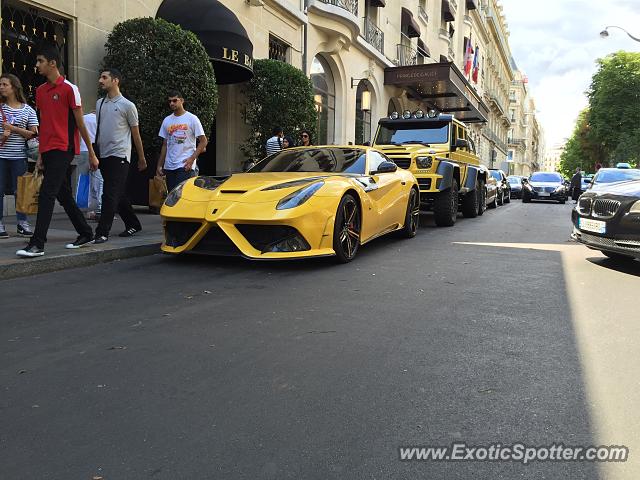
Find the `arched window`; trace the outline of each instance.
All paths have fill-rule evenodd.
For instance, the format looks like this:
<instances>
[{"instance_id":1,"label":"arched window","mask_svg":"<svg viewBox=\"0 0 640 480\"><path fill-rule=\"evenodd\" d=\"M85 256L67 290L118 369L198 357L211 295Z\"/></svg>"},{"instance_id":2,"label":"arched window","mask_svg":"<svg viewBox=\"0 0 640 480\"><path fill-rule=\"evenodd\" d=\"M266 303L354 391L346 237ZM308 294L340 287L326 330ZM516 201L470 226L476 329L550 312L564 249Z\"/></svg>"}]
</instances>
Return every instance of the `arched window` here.
<instances>
[{"instance_id":1,"label":"arched window","mask_svg":"<svg viewBox=\"0 0 640 480\"><path fill-rule=\"evenodd\" d=\"M326 61L321 56L316 56L313 60L311 68L311 80L313 85L315 106L318 113L317 122L317 128L318 136L316 144L320 145L325 144L333 144L335 140L335 83L329 67Z\"/></svg>"},{"instance_id":2,"label":"arched window","mask_svg":"<svg viewBox=\"0 0 640 480\"><path fill-rule=\"evenodd\" d=\"M371 141L371 94L372 88L367 80L361 80L358 85L356 93L356 107L355 130L355 142L358 146Z\"/></svg>"}]
</instances>

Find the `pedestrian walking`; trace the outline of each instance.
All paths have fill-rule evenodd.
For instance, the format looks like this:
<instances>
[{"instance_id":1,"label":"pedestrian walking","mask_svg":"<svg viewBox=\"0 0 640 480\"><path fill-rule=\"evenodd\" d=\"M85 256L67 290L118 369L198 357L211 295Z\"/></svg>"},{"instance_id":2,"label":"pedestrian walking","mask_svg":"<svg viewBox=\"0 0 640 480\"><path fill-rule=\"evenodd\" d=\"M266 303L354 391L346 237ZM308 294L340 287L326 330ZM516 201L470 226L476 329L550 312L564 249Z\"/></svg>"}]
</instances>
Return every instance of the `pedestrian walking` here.
<instances>
[{"instance_id":1,"label":"pedestrian walking","mask_svg":"<svg viewBox=\"0 0 640 480\"><path fill-rule=\"evenodd\" d=\"M280 151L283 147L283 141L284 133L282 127L276 125L272 131L273 136L267 140L266 145L266 150L267 156Z\"/></svg>"},{"instance_id":2,"label":"pedestrian walking","mask_svg":"<svg viewBox=\"0 0 640 480\"><path fill-rule=\"evenodd\" d=\"M168 95L169 106L173 113L165 118L160 129L159 136L164 139L158 162L156 174L160 176L166 176L166 181L169 192L182 182L196 175L196 160L204 151L208 142L201 123L197 116L184 109L184 99L181 93L177 91L171 91Z\"/></svg>"},{"instance_id":3,"label":"pedestrian walking","mask_svg":"<svg viewBox=\"0 0 640 480\"><path fill-rule=\"evenodd\" d=\"M38 210L35 229L27 246L15 253L22 257L35 257L44 255L44 248L56 198L64 209L78 234L77 238L73 243L67 244L66 248L80 248L93 242L93 232L74 200L70 183L71 163L75 154L79 153L79 132L88 146L90 168L94 170L98 167L98 161L92 148L87 130L84 124L80 93L77 87L62 76L59 71L60 55L55 45L46 44L38 49L36 67L39 74L46 78L46 82L36 89L36 106L40 113L39 157L35 167L45 172L38 199Z\"/></svg>"},{"instance_id":4,"label":"pedestrian walking","mask_svg":"<svg viewBox=\"0 0 640 480\"><path fill-rule=\"evenodd\" d=\"M102 71L99 80L100 87L107 95L96 102L97 117L96 140L100 165L100 171L104 180L102 199L102 208L99 222L95 232L95 244L105 243L108 239L116 210L125 225L125 230L118 235L121 237L129 237L140 231L142 227L125 192L125 187L130 165L132 138L135 145L138 157L137 170L142 171L147 168L142 141L139 130L137 107L121 94L120 87L122 80L122 73L113 67Z\"/></svg>"},{"instance_id":5,"label":"pedestrian walking","mask_svg":"<svg viewBox=\"0 0 640 480\"><path fill-rule=\"evenodd\" d=\"M80 159L78 163L81 174L89 173L89 190L88 207L89 211L86 217L89 220L99 221L101 210L103 183L103 179L99 169L94 171L89 169L88 152L88 148L83 139L81 137L80 142ZM90 139L93 143L95 139L96 127L96 117L95 110L83 116L85 125L89 134Z\"/></svg>"},{"instance_id":6,"label":"pedestrian walking","mask_svg":"<svg viewBox=\"0 0 640 480\"><path fill-rule=\"evenodd\" d=\"M311 133L307 130L303 130L300 132L301 138L301 146L312 146L313 144L312 145Z\"/></svg>"},{"instance_id":7,"label":"pedestrian walking","mask_svg":"<svg viewBox=\"0 0 640 480\"><path fill-rule=\"evenodd\" d=\"M574 203L577 203L580 196L582 192L581 188L582 186L582 180L581 169L578 167L575 172L576 172L573 176L570 182L570 187L572 191L572 198L574 201Z\"/></svg>"},{"instance_id":8,"label":"pedestrian walking","mask_svg":"<svg viewBox=\"0 0 640 480\"><path fill-rule=\"evenodd\" d=\"M35 111L26 102L20 80L14 74L0 74L0 97L2 122L0 126L0 240L9 237L3 222L5 187L9 178L15 199L17 196L17 183L18 177L24 174L27 168L27 158L26 141L36 136L38 128L38 121ZM17 232L19 236L29 237L33 234L26 214L16 210L17 226Z\"/></svg>"}]
</instances>

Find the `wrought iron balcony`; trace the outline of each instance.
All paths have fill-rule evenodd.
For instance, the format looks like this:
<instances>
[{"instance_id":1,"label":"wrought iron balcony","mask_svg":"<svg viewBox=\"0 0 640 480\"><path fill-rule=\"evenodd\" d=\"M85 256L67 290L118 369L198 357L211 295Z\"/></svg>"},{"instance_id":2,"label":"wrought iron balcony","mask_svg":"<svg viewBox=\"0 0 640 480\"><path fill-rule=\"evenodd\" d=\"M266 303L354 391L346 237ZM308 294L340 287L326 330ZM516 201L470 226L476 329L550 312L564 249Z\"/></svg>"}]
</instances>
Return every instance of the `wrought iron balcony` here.
<instances>
[{"instance_id":1,"label":"wrought iron balcony","mask_svg":"<svg viewBox=\"0 0 640 480\"><path fill-rule=\"evenodd\" d=\"M508 144L510 145L519 146L524 149L525 147L526 149L526 139L522 138L509 138L508 140Z\"/></svg>"},{"instance_id":2,"label":"wrought iron balcony","mask_svg":"<svg viewBox=\"0 0 640 480\"><path fill-rule=\"evenodd\" d=\"M368 17L364 17L364 39L381 53L384 54L384 32L376 26L374 22L369 19Z\"/></svg>"},{"instance_id":3,"label":"wrought iron balcony","mask_svg":"<svg viewBox=\"0 0 640 480\"><path fill-rule=\"evenodd\" d=\"M401 66L416 65L418 55L416 50L409 46L401 44L397 44L397 56L396 65Z\"/></svg>"},{"instance_id":4,"label":"wrought iron balcony","mask_svg":"<svg viewBox=\"0 0 640 480\"><path fill-rule=\"evenodd\" d=\"M499 138L492 130L487 130L484 132L484 136L492 142L493 142L495 146L503 152L506 153L507 151L507 147L504 141Z\"/></svg>"},{"instance_id":5,"label":"wrought iron balcony","mask_svg":"<svg viewBox=\"0 0 640 480\"><path fill-rule=\"evenodd\" d=\"M351 13L357 17L358 11L358 0L319 0L323 3L339 7Z\"/></svg>"}]
</instances>

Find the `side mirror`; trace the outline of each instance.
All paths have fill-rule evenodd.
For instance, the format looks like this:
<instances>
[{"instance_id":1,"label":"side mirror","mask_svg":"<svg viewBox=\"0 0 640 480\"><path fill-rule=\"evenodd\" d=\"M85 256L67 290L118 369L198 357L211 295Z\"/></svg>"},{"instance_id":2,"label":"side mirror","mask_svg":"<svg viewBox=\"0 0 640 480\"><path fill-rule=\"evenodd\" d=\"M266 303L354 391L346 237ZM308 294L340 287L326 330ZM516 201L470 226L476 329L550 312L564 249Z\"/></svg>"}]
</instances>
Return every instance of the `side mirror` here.
<instances>
[{"instance_id":1,"label":"side mirror","mask_svg":"<svg viewBox=\"0 0 640 480\"><path fill-rule=\"evenodd\" d=\"M375 171L371 172L372 175L386 173L391 173L397 171L397 167L398 168L396 164L392 162L384 161L378 165L378 169Z\"/></svg>"},{"instance_id":2,"label":"side mirror","mask_svg":"<svg viewBox=\"0 0 640 480\"><path fill-rule=\"evenodd\" d=\"M467 140L463 139L457 139L454 146L456 149L459 148L469 148L469 143Z\"/></svg>"}]
</instances>

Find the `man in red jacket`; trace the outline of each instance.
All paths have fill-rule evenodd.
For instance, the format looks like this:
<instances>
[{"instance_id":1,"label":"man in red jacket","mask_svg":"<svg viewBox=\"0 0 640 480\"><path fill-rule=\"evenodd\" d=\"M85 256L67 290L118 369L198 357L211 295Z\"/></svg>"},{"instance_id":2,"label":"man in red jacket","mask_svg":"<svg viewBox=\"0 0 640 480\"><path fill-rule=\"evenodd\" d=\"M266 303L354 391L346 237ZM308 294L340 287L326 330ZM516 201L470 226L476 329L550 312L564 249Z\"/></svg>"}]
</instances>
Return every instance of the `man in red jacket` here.
<instances>
[{"instance_id":1,"label":"man in red jacket","mask_svg":"<svg viewBox=\"0 0 640 480\"><path fill-rule=\"evenodd\" d=\"M93 242L93 233L73 197L70 181L70 166L74 156L79 153L79 132L88 147L89 164L92 170L98 169L98 161L92 147L89 135L84 123L80 96L78 88L59 73L60 57L58 50L54 45L44 45L38 50L36 66L39 73L48 80L36 90L36 106L40 113L39 155L37 167L45 172L38 199L38 211L34 233L26 247L16 252L20 257L36 257L44 255L44 248L56 198L63 207L78 234L77 238L73 243L67 244L65 248L80 248Z\"/></svg>"}]
</instances>

